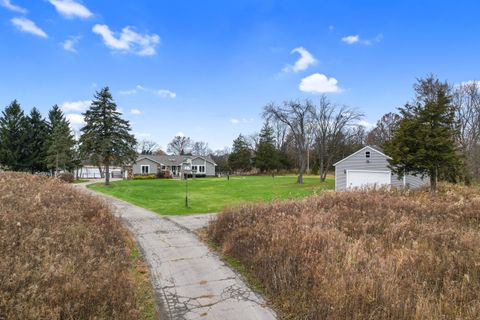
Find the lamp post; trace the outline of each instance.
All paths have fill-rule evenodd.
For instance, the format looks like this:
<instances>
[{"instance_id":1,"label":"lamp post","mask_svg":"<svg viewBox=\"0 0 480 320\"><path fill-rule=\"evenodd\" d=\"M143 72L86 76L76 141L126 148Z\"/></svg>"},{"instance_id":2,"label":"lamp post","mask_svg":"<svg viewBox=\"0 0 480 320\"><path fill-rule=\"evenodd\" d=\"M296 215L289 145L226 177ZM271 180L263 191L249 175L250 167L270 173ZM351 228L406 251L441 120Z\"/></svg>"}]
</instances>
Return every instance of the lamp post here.
<instances>
[{"instance_id":1,"label":"lamp post","mask_svg":"<svg viewBox=\"0 0 480 320\"><path fill-rule=\"evenodd\" d=\"M185 207L188 208L188 175L191 170L191 159L185 159L185 160L182 166L183 168L183 172L185 180Z\"/></svg>"}]
</instances>

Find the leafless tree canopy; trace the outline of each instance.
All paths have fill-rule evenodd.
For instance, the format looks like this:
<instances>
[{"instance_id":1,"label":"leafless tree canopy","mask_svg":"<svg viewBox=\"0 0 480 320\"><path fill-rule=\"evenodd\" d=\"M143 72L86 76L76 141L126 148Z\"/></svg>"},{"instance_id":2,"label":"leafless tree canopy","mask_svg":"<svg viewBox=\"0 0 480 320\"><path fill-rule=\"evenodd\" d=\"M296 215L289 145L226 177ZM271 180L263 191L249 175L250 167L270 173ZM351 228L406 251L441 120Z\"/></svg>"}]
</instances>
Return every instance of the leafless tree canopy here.
<instances>
[{"instance_id":1,"label":"leafless tree canopy","mask_svg":"<svg viewBox=\"0 0 480 320\"><path fill-rule=\"evenodd\" d=\"M194 143L192 147L192 151L191 151L193 155L202 156L207 156L211 154L212 154L212 150L209 148L208 143L207 143L203 141L198 141Z\"/></svg>"},{"instance_id":2,"label":"leafless tree canopy","mask_svg":"<svg viewBox=\"0 0 480 320\"><path fill-rule=\"evenodd\" d=\"M149 140L143 139L145 140L141 140L138 144L138 152L143 155L152 155L159 147L159 146L155 141Z\"/></svg>"},{"instance_id":3,"label":"leafless tree canopy","mask_svg":"<svg viewBox=\"0 0 480 320\"><path fill-rule=\"evenodd\" d=\"M363 118L363 114L355 109L342 105L340 106L330 102L326 96L322 96L318 106L313 114L312 120L312 126L314 130L317 153L319 161L321 181L325 181L328 169L332 166L334 160L338 153L339 148L346 136L351 133L358 134L357 122ZM354 128L356 130L350 130Z\"/></svg>"},{"instance_id":4,"label":"leafless tree canopy","mask_svg":"<svg viewBox=\"0 0 480 320\"><path fill-rule=\"evenodd\" d=\"M393 136L394 132L398 126L401 119L401 116L395 113L391 112L382 116L382 118L377 122L376 127L371 130L368 134L367 139L367 144L375 146L382 146L383 143L390 140Z\"/></svg>"},{"instance_id":5,"label":"leafless tree canopy","mask_svg":"<svg viewBox=\"0 0 480 320\"><path fill-rule=\"evenodd\" d=\"M309 146L309 142L311 135L311 120L315 109L313 105L308 99L304 101L286 101L281 105L276 105L272 103L264 107L263 115L265 119L280 122L286 125L289 129L290 133L293 137L295 147L300 168L297 180L299 184L303 183L303 178L306 168L306 156Z\"/></svg>"},{"instance_id":6,"label":"leafless tree canopy","mask_svg":"<svg viewBox=\"0 0 480 320\"><path fill-rule=\"evenodd\" d=\"M177 155L183 155L189 152L192 145L192 141L189 137L181 136L175 136L172 141L168 144L167 151L170 153Z\"/></svg>"},{"instance_id":7,"label":"leafless tree canopy","mask_svg":"<svg viewBox=\"0 0 480 320\"><path fill-rule=\"evenodd\" d=\"M457 139L459 144L465 155L465 163L467 179L480 179L480 84L476 81L472 81L470 82L464 83L454 88L453 97L453 102L456 112L456 117L458 128L458 134Z\"/></svg>"}]
</instances>

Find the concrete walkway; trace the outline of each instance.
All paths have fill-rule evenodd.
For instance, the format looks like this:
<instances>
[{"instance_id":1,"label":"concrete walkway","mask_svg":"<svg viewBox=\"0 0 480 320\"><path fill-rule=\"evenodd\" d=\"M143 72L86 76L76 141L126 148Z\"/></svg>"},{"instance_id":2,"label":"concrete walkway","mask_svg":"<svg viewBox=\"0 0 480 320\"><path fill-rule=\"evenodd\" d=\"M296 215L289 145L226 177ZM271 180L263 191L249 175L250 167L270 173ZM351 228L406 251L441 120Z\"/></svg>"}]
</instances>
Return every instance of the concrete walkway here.
<instances>
[{"instance_id":1,"label":"concrete walkway","mask_svg":"<svg viewBox=\"0 0 480 320\"><path fill-rule=\"evenodd\" d=\"M265 305L263 298L248 288L239 276L221 261L216 253L210 251L208 247L196 237L193 231L204 226L213 218L213 214L181 216L162 216L124 201L89 190L96 195L105 199L114 206L116 215L125 223L135 237L149 267L162 319L216 319L221 320L240 319L244 320L253 319L276 319L275 313Z\"/></svg>"}]
</instances>

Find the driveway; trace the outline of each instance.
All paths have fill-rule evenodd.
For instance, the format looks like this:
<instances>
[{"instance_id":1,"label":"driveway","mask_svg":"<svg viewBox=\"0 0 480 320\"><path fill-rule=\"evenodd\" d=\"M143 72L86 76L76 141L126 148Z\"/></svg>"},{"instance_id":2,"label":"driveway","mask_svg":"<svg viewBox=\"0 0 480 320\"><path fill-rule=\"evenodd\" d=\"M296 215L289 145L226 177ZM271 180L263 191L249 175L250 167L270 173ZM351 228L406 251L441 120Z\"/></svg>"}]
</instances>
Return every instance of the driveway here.
<instances>
[{"instance_id":1,"label":"driveway","mask_svg":"<svg viewBox=\"0 0 480 320\"><path fill-rule=\"evenodd\" d=\"M267 306L263 298L248 288L239 275L222 262L216 253L211 251L203 242L199 241L193 231L204 226L213 218L213 214L165 217L118 199L89 190L96 195L105 199L114 206L115 212L131 231L144 255L145 260L149 268L162 319L216 319L220 320L241 319L276 319L275 313Z\"/></svg>"}]
</instances>

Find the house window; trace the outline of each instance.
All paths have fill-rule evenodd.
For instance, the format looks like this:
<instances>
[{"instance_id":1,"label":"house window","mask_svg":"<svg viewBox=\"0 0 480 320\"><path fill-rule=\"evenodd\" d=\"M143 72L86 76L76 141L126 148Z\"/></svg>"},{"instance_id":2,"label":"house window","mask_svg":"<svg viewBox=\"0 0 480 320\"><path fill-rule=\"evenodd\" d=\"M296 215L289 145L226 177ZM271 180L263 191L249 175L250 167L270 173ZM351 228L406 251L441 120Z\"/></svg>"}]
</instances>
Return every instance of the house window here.
<instances>
[{"instance_id":1,"label":"house window","mask_svg":"<svg viewBox=\"0 0 480 320\"><path fill-rule=\"evenodd\" d=\"M167 166L162 165L161 168L162 171L165 171L166 167Z\"/></svg>"},{"instance_id":2,"label":"house window","mask_svg":"<svg viewBox=\"0 0 480 320\"><path fill-rule=\"evenodd\" d=\"M204 165L200 165L199 167L198 165L198 169L200 173L205 173L205 166Z\"/></svg>"},{"instance_id":3,"label":"house window","mask_svg":"<svg viewBox=\"0 0 480 320\"><path fill-rule=\"evenodd\" d=\"M370 151L366 151L365 154L366 158L370 158Z\"/></svg>"},{"instance_id":4,"label":"house window","mask_svg":"<svg viewBox=\"0 0 480 320\"><path fill-rule=\"evenodd\" d=\"M192 165L192 172L195 173L197 172L198 168L198 166L196 165Z\"/></svg>"},{"instance_id":5,"label":"house window","mask_svg":"<svg viewBox=\"0 0 480 320\"><path fill-rule=\"evenodd\" d=\"M142 174L149 174L149 173L150 166L148 165L141 165L141 170Z\"/></svg>"}]
</instances>

